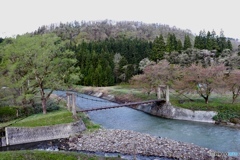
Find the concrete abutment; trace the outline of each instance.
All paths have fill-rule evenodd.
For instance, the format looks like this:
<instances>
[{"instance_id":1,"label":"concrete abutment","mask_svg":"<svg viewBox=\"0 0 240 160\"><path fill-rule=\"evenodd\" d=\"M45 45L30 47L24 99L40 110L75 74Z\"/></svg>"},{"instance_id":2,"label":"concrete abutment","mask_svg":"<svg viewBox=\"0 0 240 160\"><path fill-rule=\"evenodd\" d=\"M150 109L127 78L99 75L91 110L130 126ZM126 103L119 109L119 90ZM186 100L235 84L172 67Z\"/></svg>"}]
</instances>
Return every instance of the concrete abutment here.
<instances>
[{"instance_id":1,"label":"concrete abutment","mask_svg":"<svg viewBox=\"0 0 240 160\"><path fill-rule=\"evenodd\" d=\"M50 126L36 127L6 127L5 129L6 135L5 137L1 137L1 146L5 146L12 145L28 143L42 141L58 139L63 138L67 138L76 134L80 133L86 129L85 125L82 120L79 120L79 121L71 123L66 124L62 124Z\"/></svg>"}]
</instances>

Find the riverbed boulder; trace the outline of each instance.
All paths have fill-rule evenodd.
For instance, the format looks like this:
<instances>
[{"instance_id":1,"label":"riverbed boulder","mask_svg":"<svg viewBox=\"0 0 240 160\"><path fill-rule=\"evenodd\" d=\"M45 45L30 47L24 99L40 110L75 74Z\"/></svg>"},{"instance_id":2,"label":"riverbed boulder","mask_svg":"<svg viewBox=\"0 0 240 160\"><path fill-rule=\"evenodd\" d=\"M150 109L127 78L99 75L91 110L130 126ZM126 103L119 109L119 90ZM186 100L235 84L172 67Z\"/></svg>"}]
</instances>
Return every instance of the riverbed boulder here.
<instances>
[{"instance_id":1,"label":"riverbed boulder","mask_svg":"<svg viewBox=\"0 0 240 160\"><path fill-rule=\"evenodd\" d=\"M100 98L111 101L115 101L116 100L114 95L104 95Z\"/></svg>"},{"instance_id":2,"label":"riverbed boulder","mask_svg":"<svg viewBox=\"0 0 240 160\"><path fill-rule=\"evenodd\" d=\"M240 124L240 118L232 118L231 117L230 122L236 124Z\"/></svg>"}]
</instances>

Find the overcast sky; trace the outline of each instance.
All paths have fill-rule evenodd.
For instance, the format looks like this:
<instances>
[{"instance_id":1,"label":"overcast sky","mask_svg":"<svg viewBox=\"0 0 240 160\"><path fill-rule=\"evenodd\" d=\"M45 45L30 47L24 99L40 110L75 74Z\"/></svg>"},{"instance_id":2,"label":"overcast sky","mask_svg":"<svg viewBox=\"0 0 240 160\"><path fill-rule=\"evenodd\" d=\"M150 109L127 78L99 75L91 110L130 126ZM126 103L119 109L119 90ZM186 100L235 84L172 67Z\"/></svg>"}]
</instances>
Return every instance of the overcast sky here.
<instances>
[{"instance_id":1,"label":"overcast sky","mask_svg":"<svg viewBox=\"0 0 240 160\"><path fill-rule=\"evenodd\" d=\"M147 23L154 23L167 24L171 26L175 26L182 29L190 29L194 34L198 34L200 30L212 31L214 29L219 34L220 30L223 29L225 37L240 38L239 6L240 0L0 0L0 37L10 36L30 32L37 30L39 26L46 25L53 23L77 21L102 20L108 19L109 20L120 21L124 20L139 21Z\"/></svg>"}]
</instances>

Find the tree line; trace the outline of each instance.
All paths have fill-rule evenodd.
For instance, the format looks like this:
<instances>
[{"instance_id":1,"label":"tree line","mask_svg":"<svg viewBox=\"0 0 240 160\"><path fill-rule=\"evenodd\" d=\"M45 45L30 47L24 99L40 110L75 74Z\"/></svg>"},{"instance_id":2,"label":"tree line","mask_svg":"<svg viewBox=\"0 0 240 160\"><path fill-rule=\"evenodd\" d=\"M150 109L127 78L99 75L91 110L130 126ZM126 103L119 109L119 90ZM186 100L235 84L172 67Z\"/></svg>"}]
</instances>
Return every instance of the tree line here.
<instances>
[{"instance_id":1,"label":"tree line","mask_svg":"<svg viewBox=\"0 0 240 160\"><path fill-rule=\"evenodd\" d=\"M167 37L163 37L163 35L160 35L155 38L154 41L149 41L142 39L135 38L131 39L124 37L106 39L102 41L96 41L86 42L83 40L79 45L72 44L70 48L74 51L77 57L78 62L77 66L81 68L81 71L83 75L83 80L78 83L81 85L106 86L128 81L132 76L141 73L141 71L139 68L139 64L141 60L147 57L151 60L156 62L163 59L168 59L172 63L184 65L189 65L195 62L201 63L204 65L210 65L210 61L211 56L206 57L206 55L202 54L200 50L197 50L195 54L191 47L195 46L198 42L195 38L195 43L193 46L189 35L185 35L183 42L179 39L177 39L174 33L168 33ZM215 52L219 54L213 54L215 58L222 53ZM230 49L229 46L225 45L223 49ZM217 37L212 40L217 42ZM186 55L184 59L180 56ZM222 37L223 38L226 42L226 38ZM192 55L196 56L193 59Z\"/></svg>"},{"instance_id":2,"label":"tree line","mask_svg":"<svg viewBox=\"0 0 240 160\"><path fill-rule=\"evenodd\" d=\"M97 41L85 42L83 39L83 42L77 45L71 45L71 50L75 52L78 62L77 66L81 68L81 71L83 75L83 80L78 83L82 85L105 86L112 85L123 82L128 82L129 79L134 75L141 73L141 70L139 70L139 64L141 60L147 57L150 57L150 59L156 61L160 60L164 58L165 53L170 52L176 51L181 52L187 49L192 47L189 35L186 35L183 44L182 44L181 40L176 38L175 34L169 33L165 41L162 35L156 37L154 41L148 41L143 39L133 38L135 39L122 37L116 39L112 38L101 41Z\"/></svg>"},{"instance_id":3,"label":"tree line","mask_svg":"<svg viewBox=\"0 0 240 160\"><path fill-rule=\"evenodd\" d=\"M220 32L220 36L217 36L215 31L213 30L212 32L208 31L206 34L205 30L201 31L200 31L199 35L195 37L195 40L194 47L199 49L216 50L217 50L218 53L221 53L224 49L228 49L232 50L233 49L231 41L224 36L224 32L222 29Z\"/></svg>"}]
</instances>

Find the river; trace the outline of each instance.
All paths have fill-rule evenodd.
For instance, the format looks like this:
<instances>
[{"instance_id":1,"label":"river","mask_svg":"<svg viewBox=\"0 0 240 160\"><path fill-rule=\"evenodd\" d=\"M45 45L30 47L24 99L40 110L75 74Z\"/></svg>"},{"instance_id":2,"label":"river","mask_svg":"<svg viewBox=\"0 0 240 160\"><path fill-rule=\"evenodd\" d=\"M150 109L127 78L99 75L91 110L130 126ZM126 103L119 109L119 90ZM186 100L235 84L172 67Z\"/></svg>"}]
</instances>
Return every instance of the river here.
<instances>
[{"instance_id":1,"label":"river","mask_svg":"<svg viewBox=\"0 0 240 160\"><path fill-rule=\"evenodd\" d=\"M122 108L94 111L88 113L91 120L95 123L100 125L104 128L109 129L118 129L131 130L156 136L169 138L174 140L186 142L195 144L204 147L209 148L221 152L240 152L240 131L239 129L222 126L220 126L213 124L204 123L187 121L166 119L154 116L126 107L122 107ZM103 106L110 106L116 104L112 102L95 97L83 94L78 93L77 95L76 102L77 106L83 109L95 108ZM62 91L55 91L54 93L59 95L63 95L65 93Z\"/></svg>"}]
</instances>

